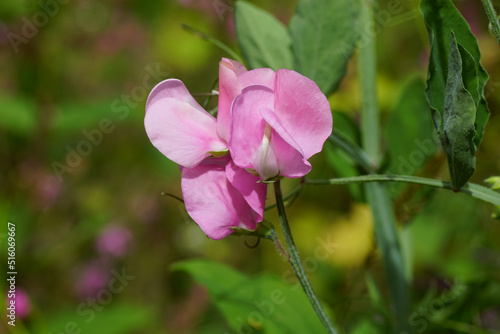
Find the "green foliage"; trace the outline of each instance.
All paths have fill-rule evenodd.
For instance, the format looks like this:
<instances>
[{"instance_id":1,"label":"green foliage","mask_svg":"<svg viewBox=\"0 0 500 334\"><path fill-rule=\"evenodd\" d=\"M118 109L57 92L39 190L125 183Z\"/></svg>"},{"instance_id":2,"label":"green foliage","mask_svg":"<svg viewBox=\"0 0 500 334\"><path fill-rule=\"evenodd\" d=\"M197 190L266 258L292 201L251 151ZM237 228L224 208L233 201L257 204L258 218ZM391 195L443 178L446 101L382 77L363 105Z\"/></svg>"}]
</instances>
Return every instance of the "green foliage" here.
<instances>
[{"instance_id":1,"label":"green foliage","mask_svg":"<svg viewBox=\"0 0 500 334\"><path fill-rule=\"evenodd\" d=\"M173 270L187 271L194 279L198 283L205 286L212 300L227 320L233 330L242 332L247 331L276 334L307 333L324 333L325 330L299 285L291 286L286 284L275 276L267 275L262 275L255 277L248 277L222 264L205 260L197 259L177 263L172 266Z\"/></svg>"},{"instance_id":2,"label":"green foliage","mask_svg":"<svg viewBox=\"0 0 500 334\"><path fill-rule=\"evenodd\" d=\"M418 171L424 164L428 158L436 152L436 144L435 133L432 127L432 119L428 109L428 104L424 92L425 86L421 79L414 79L405 85L398 99L395 107L388 118L384 128L384 132L386 140L386 146L389 153L389 164L386 172L393 174L400 174L411 175Z\"/></svg>"},{"instance_id":3,"label":"green foliage","mask_svg":"<svg viewBox=\"0 0 500 334\"><path fill-rule=\"evenodd\" d=\"M492 176L485 180L486 183L490 184L490 188L494 190L500 190L500 177L498 176ZM499 219L500 219L500 205L496 205L494 211L492 214L492 218Z\"/></svg>"},{"instance_id":4,"label":"green foliage","mask_svg":"<svg viewBox=\"0 0 500 334\"><path fill-rule=\"evenodd\" d=\"M329 140L330 145L325 145L327 161L333 170L337 173L339 177L347 177L361 175L356 161L337 145L335 145ZM341 112L333 112L334 125L334 131L340 136L351 143L359 146L360 138L359 128L349 116ZM358 201L362 201L363 197L362 186L358 184L350 184L348 188L352 196Z\"/></svg>"},{"instance_id":5,"label":"green foliage","mask_svg":"<svg viewBox=\"0 0 500 334\"><path fill-rule=\"evenodd\" d=\"M295 62L295 70L315 81L324 93L328 94L336 89L341 79L345 75L347 63L354 49L357 33L355 13L352 2L348 0L301 0L297 6L296 13L291 20L289 28L292 39L292 46Z\"/></svg>"},{"instance_id":6,"label":"green foliage","mask_svg":"<svg viewBox=\"0 0 500 334\"><path fill-rule=\"evenodd\" d=\"M102 100L89 103L83 102L75 102L62 104L57 110L52 120L52 124L51 125L54 133L60 134L75 133L80 131L83 129L90 129L94 127L98 127L101 120L105 118L116 119L118 118L111 112L111 108L113 101L107 100Z\"/></svg>"},{"instance_id":7,"label":"green foliage","mask_svg":"<svg viewBox=\"0 0 500 334\"><path fill-rule=\"evenodd\" d=\"M448 72L442 128L440 134L443 147L448 159L449 168L453 185L457 189L464 185L474 172L475 168L475 156L476 148L473 142L475 135L474 123L475 115L475 106L472 97L463 85L461 72L462 64L459 50L452 32L449 60Z\"/></svg>"},{"instance_id":8,"label":"green foliage","mask_svg":"<svg viewBox=\"0 0 500 334\"><path fill-rule=\"evenodd\" d=\"M145 306L122 304L118 306L108 305L110 306L101 306L103 310L97 313L89 305L81 310L82 316L77 317L76 309L70 310L55 316L53 319L49 319L47 326L48 332L57 333L68 333L72 331L76 333L79 330L84 333L105 334L115 334L130 333L134 331L143 331L151 322L153 318L151 309L143 307ZM92 309L93 316L90 314ZM68 328L74 328L69 331Z\"/></svg>"},{"instance_id":9,"label":"green foliage","mask_svg":"<svg viewBox=\"0 0 500 334\"><path fill-rule=\"evenodd\" d=\"M405 272L405 266L395 219L389 196L384 184L380 183L371 183L365 185L365 189L369 203L372 207L375 231L375 235L379 245L383 261L387 283L393 299L397 322L397 328L402 331L408 328L407 318L409 313L409 280Z\"/></svg>"},{"instance_id":10,"label":"green foliage","mask_svg":"<svg viewBox=\"0 0 500 334\"><path fill-rule=\"evenodd\" d=\"M470 30L469 26L450 0L421 0L420 5L429 32L431 43L431 52L426 92L430 104L435 125L448 159L454 188L460 188L473 173L475 164L473 157L475 150L474 145L477 147L482 139L484 128L489 116L489 112L484 95L484 88L489 76L480 63L480 54L476 38ZM473 121L475 133L471 132L468 122ZM449 115L455 116L451 121L446 121ZM467 124L463 127L457 125L463 122ZM457 91L466 91L457 95ZM454 37L450 39L452 32Z\"/></svg>"},{"instance_id":11,"label":"green foliage","mask_svg":"<svg viewBox=\"0 0 500 334\"><path fill-rule=\"evenodd\" d=\"M293 57L290 49L291 43L291 39L286 27L273 16L267 12L262 10L247 2L239 0L236 4L234 20L235 20L235 27L238 43L248 67L251 69L266 67L276 70L280 68L293 69Z\"/></svg>"},{"instance_id":12,"label":"green foliage","mask_svg":"<svg viewBox=\"0 0 500 334\"><path fill-rule=\"evenodd\" d=\"M20 97L13 97L4 95L0 95L0 126L5 128L10 132L19 135L29 135L35 128L37 120L35 107L31 100Z\"/></svg>"}]
</instances>

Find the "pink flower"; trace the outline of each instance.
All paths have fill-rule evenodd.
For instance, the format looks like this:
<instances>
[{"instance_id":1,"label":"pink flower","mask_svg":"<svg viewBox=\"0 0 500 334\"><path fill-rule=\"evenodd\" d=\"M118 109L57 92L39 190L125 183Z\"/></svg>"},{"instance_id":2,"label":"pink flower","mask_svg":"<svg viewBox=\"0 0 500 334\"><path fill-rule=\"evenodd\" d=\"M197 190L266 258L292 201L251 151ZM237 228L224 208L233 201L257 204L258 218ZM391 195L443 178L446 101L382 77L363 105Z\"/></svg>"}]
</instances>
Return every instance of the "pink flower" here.
<instances>
[{"instance_id":1,"label":"pink flower","mask_svg":"<svg viewBox=\"0 0 500 334\"><path fill-rule=\"evenodd\" d=\"M314 82L294 71L286 70L257 69L250 71L236 61L223 58L219 65L219 98L217 119L204 110L194 99L181 81L174 79L164 80L152 90L146 104L145 129L153 145L168 158L182 166L182 190L187 211L209 237L218 240L233 232L234 226L254 230L257 223L262 221L267 186L259 181L271 181L278 177L302 177L312 169L307 159L319 152L332 130L332 118L329 103Z\"/></svg>"},{"instance_id":2,"label":"pink flower","mask_svg":"<svg viewBox=\"0 0 500 334\"><path fill-rule=\"evenodd\" d=\"M219 119L222 115L224 121L219 123L219 134L223 137L229 132L228 146L235 164L240 167L253 171L263 180L272 180L280 176L293 178L305 176L312 169L307 159L321 151L324 143L332 131L332 117L329 102L314 82L294 71L281 69L275 72L270 69L258 69L247 71L237 62L223 59L220 64L220 75Z\"/></svg>"},{"instance_id":3,"label":"pink flower","mask_svg":"<svg viewBox=\"0 0 500 334\"><path fill-rule=\"evenodd\" d=\"M23 319L27 317L31 313L32 307L30 299L26 291L22 288L16 288L15 295L9 294L7 295L7 299L6 301L8 306L12 305L12 301L14 303L16 315L19 319Z\"/></svg>"},{"instance_id":4,"label":"pink flower","mask_svg":"<svg viewBox=\"0 0 500 334\"><path fill-rule=\"evenodd\" d=\"M76 292L81 298L92 297L97 296L98 292L105 287L110 279L109 272L106 264L98 261L94 261L86 265L80 271L79 276L76 282L75 287Z\"/></svg>"},{"instance_id":5,"label":"pink flower","mask_svg":"<svg viewBox=\"0 0 500 334\"><path fill-rule=\"evenodd\" d=\"M157 85L150 94L146 105L145 128L152 143L159 151L182 167L182 190L186 208L189 214L208 236L213 239L220 239L232 233L234 227L238 227L253 230L258 222L262 221L267 188L265 184L258 182L259 178L236 166L228 154L227 141L227 130L230 123L230 115L220 116L218 121L197 103L180 80L168 79Z\"/></svg>"},{"instance_id":6,"label":"pink flower","mask_svg":"<svg viewBox=\"0 0 500 334\"><path fill-rule=\"evenodd\" d=\"M96 248L99 253L104 254L108 254L115 257L120 258L126 255L127 251L128 253L129 246L132 240L132 233L127 228L120 226L109 226L101 233L96 242Z\"/></svg>"}]
</instances>

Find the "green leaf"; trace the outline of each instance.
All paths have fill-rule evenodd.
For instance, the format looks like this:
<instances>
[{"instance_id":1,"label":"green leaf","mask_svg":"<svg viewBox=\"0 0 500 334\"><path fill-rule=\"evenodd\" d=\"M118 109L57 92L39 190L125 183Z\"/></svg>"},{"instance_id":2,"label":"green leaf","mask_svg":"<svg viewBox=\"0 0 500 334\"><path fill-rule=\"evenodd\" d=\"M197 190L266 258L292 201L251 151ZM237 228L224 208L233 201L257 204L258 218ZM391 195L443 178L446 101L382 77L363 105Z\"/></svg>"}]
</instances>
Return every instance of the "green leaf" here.
<instances>
[{"instance_id":1,"label":"green leaf","mask_svg":"<svg viewBox=\"0 0 500 334\"><path fill-rule=\"evenodd\" d=\"M452 183L455 189L458 189L464 185L472 175L475 169L475 156L476 148L474 144L475 130L474 124L476 107L470 93L466 90L462 81L462 63L459 49L452 31L447 81L443 117L440 136L442 144L447 157Z\"/></svg>"},{"instance_id":2,"label":"green leaf","mask_svg":"<svg viewBox=\"0 0 500 334\"><path fill-rule=\"evenodd\" d=\"M392 204L388 195L385 185L378 182L365 184L365 189L369 203L372 207L376 239L380 248L384 266L386 279L394 304L397 322L397 329L401 331L407 330L409 326L407 321L409 313L409 290L408 277L406 276L404 260L397 229L396 220L392 208Z\"/></svg>"},{"instance_id":3,"label":"green leaf","mask_svg":"<svg viewBox=\"0 0 500 334\"><path fill-rule=\"evenodd\" d=\"M24 99L20 97L7 96L2 94L0 97L0 127L3 127L9 131L18 135L28 135L33 132L36 126L37 122L36 108L33 102L28 99Z\"/></svg>"},{"instance_id":4,"label":"green leaf","mask_svg":"<svg viewBox=\"0 0 500 334\"><path fill-rule=\"evenodd\" d=\"M289 286L277 277L269 275L262 275L255 277L249 277L222 264L199 259L195 259L177 263L172 266L173 270L187 271L194 279L198 283L205 286L212 300L225 317L231 328L237 332L260 332L277 334L304 333L324 333L325 331L320 321L299 285Z\"/></svg>"},{"instance_id":5,"label":"green leaf","mask_svg":"<svg viewBox=\"0 0 500 334\"><path fill-rule=\"evenodd\" d=\"M450 0L421 0L420 8L429 32L431 44L431 52L429 64L426 94L432 107L437 130L441 129L444 112L444 104L445 88L448 75L448 60L450 45L449 39L450 33L454 32L462 60L462 77L465 87L472 96L476 108L475 127L476 133L474 139L474 143L477 147L481 141L486 123L489 117L489 112L484 94L484 89L489 76L480 63L481 56L477 41L466 21Z\"/></svg>"},{"instance_id":6,"label":"green leaf","mask_svg":"<svg viewBox=\"0 0 500 334\"><path fill-rule=\"evenodd\" d=\"M331 140L327 140L331 145L326 145L327 162L339 177L347 177L360 175L360 173L357 162L349 155ZM359 145L360 137L359 130L357 126L349 116L342 112L333 112L334 126L334 132L343 139L344 139L347 144ZM360 202L363 200L363 195L362 186L358 184L351 184L347 186L353 198Z\"/></svg>"},{"instance_id":7,"label":"green leaf","mask_svg":"<svg viewBox=\"0 0 500 334\"><path fill-rule=\"evenodd\" d=\"M384 128L387 149L389 153L389 165L386 171L390 174L412 175L421 169L425 163L436 151L439 145L439 141L432 127L432 120L431 115L428 111L428 103L424 92L425 86L421 79L419 78L411 81L405 85L393 111L389 116ZM396 193L405 186L401 184L394 184L388 187Z\"/></svg>"},{"instance_id":8,"label":"green leaf","mask_svg":"<svg viewBox=\"0 0 500 334\"><path fill-rule=\"evenodd\" d=\"M328 94L336 89L341 79L345 75L347 63L354 49L357 34L355 12L351 0L301 0L297 7L296 13L291 20L289 28L292 39L292 47L294 55L295 67L297 71L315 81L324 93Z\"/></svg>"},{"instance_id":9,"label":"green leaf","mask_svg":"<svg viewBox=\"0 0 500 334\"><path fill-rule=\"evenodd\" d=\"M121 304L113 305L96 305L103 308L101 312L96 312L91 305L82 303L83 306L77 305L72 309L58 314L47 321L47 333L65 333L81 331L83 333L106 334L116 334L131 333L143 330L154 320L152 310L146 307L138 305Z\"/></svg>"},{"instance_id":10,"label":"green leaf","mask_svg":"<svg viewBox=\"0 0 500 334\"><path fill-rule=\"evenodd\" d=\"M293 59L291 51L291 38L285 26L269 13L245 1L237 1L236 4L234 17L235 21L235 27L238 43L247 64L250 69L260 68L264 67L276 70L280 68L293 69Z\"/></svg>"}]
</instances>

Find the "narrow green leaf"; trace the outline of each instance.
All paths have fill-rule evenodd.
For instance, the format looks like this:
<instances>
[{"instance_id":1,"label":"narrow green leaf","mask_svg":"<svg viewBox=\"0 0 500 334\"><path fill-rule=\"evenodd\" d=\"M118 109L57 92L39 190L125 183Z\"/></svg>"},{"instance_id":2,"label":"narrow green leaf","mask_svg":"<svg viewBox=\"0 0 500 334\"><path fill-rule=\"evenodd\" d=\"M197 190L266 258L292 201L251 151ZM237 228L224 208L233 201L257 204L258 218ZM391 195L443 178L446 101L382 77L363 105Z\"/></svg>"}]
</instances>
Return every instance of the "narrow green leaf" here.
<instances>
[{"instance_id":1,"label":"narrow green leaf","mask_svg":"<svg viewBox=\"0 0 500 334\"><path fill-rule=\"evenodd\" d=\"M470 93L466 90L462 81L462 62L458 46L455 40L455 37L452 31L451 38L448 72L448 76L445 89L445 95L441 139L443 147L447 157L452 183L455 189L458 189L464 185L472 175L475 169L475 156L476 148L474 144L475 131L474 124L476 107Z\"/></svg>"},{"instance_id":2,"label":"narrow green leaf","mask_svg":"<svg viewBox=\"0 0 500 334\"><path fill-rule=\"evenodd\" d=\"M406 275L402 249L401 249L397 227L390 199L384 184L376 182L365 185L365 189L369 203L372 207L376 239L380 248L384 266L387 283L393 299L396 314L397 328L400 331L407 330L409 326L407 321L409 312L409 290L408 279Z\"/></svg>"},{"instance_id":3,"label":"narrow green leaf","mask_svg":"<svg viewBox=\"0 0 500 334\"><path fill-rule=\"evenodd\" d=\"M212 36L208 35L197 29L186 24L182 23L181 27L188 32L193 34L206 41L218 47L222 50L224 51L231 57L239 62L243 62L242 61L238 54L225 44L220 41Z\"/></svg>"},{"instance_id":4,"label":"narrow green leaf","mask_svg":"<svg viewBox=\"0 0 500 334\"><path fill-rule=\"evenodd\" d=\"M177 263L172 266L172 270L180 270L188 272L198 284L205 286L212 300L227 320L231 328L239 333L255 333L260 332L281 334L325 333L325 331L320 321L299 285L291 286L286 284L277 277L269 275L262 275L255 277L249 277L226 266L219 263L199 259L195 259Z\"/></svg>"},{"instance_id":5,"label":"narrow green leaf","mask_svg":"<svg viewBox=\"0 0 500 334\"><path fill-rule=\"evenodd\" d=\"M435 123L438 133L442 128L442 121L444 113L444 99L446 82L448 77L448 60L450 44L449 40L450 32L454 32L462 60L463 73L462 77L465 87L469 91L476 106L475 128L476 132L474 139L474 143L477 147L481 141L486 123L489 117L489 112L484 94L484 89L489 76L480 63L481 56L477 41L466 21L450 0L420 0L420 8L429 32L431 44L431 52L429 64L427 86L426 93L432 109Z\"/></svg>"},{"instance_id":6,"label":"narrow green leaf","mask_svg":"<svg viewBox=\"0 0 500 334\"><path fill-rule=\"evenodd\" d=\"M247 64L250 69L265 67L275 70L280 68L293 69L293 59L291 49L291 38L285 26L269 13L245 1L237 1L235 9L235 27L238 43Z\"/></svg>"},{"instance_id":7,"label":"narrow green leaf","mask_svg":"<svg viewBox=\"0 0 500 334\"><path fill-rule=\"evenodd\" d=\"M315 81L324 93L328 94L336 89L341 79L345 75L347 63L354 49L356 38L356 20L352 0L300 0L295 15L291 20L289 28L292 39L292 46L295 62L295 70Z\"/></svg>"}]
</instances>

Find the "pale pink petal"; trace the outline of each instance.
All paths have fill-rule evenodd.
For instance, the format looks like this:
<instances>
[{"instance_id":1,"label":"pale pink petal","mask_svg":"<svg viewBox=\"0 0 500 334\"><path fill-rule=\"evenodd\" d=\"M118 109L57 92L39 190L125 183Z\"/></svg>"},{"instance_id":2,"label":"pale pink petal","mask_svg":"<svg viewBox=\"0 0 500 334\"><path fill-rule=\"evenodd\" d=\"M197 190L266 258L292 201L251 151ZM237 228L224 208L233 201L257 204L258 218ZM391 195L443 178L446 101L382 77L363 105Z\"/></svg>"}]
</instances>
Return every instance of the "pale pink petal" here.
<instances>
[{"instance_id":1,"label":"pale pink petal","mask_svg":"<svg viewBox=\"0 0 500 334\"><path fill-rule=\"evenodd\" d=\"M282 125L294 140L300 147L306 159L321 151L324 143L332 131L332 117L329 103L327 99L314 82L306 77L294 71L281 69L277 71L275 90L275 103L274 112Z\"/></svg>"},{"instance_id":2,"label":"pale pink petal","mask_svg":"<svg viewBox=\"0 0 500 334\"><path fill-rule=\"evenodd\" d=\"M228 149L225 142L218 136L216 126L216 119L205 111L201 111L185 101L170 97L163 97L156 99L148 105L144 123L147 134L152 143L157 149L171 160L184 167L193 167L200 163L203 159L211 155L211 152L222 152Z\"/></svg>"},{"instance_id":3,"label":"pale pink petal","mask_svg":"<svg viewBox=\"0 0 500 334\"><path fill-rule=\"evenodd\" d=\"M210 238L215 239L222 239L233 232L232 227L237 227L252 230L256 229L256 225L262 218L256 217L255 213L241 194L229 181L226 175L225 167L220 165L217 161L212 165L211 159L207 159L201 164L193 168L183 168L182 173L182 190L187 212L191 217ZM220 158L212 160L223 160L228 158Z\"/></svg>"},{"instance_id":4,"label":"pale pink petal","mask_svg":"<svg viewBox=\"0 0 500 334\"><path fill-rule=\"evenodd\" d=\"M223 57L221 62L224 62L227 66L232 68L233 72L237 75L239 75L247 71L247 70L244 65L243 65L237 61L227 58L225 58Z\"/></svg>"},{"instance_id":5,"label":"pale pink petal","mask_svg":"<svg viewBox=\"0 0 500 334\"><path fill-rule=\"evenodd\" d=\"M186 102L194 108L204 113L207 113L198 103L192 96L187 89L184 84L180 80L176 79L168 79L161 82L154 87L150 93L147 100L146 105L146 113L150 105L165 98L173 98L182 101Z\"/></svg>"},{"instance_id":6,"label":"pale pink petal","mask_svg":"<svg viewBox=\"0 0 500 334\"><path fill-rule=\"evenodd\" d=\"M264 134L261 142L259 146L252 156L253 168L259 175L261 179L265 181L273 179L280 174L277 156L273 146L271 144L271 140L273 129L266 123Z\"/></svg>"},{"instance_id":7,"label":"pale pink petal","mask_svg":"<svg viewBox=\"0 0 500 334\"><path fill-rule=\"evenodd\" d=\"M231 160L226 167L226 174L229 181L242 195L250 206L255 212L258 221L261 221L263 217L266 197L267 189L267 185L261 182L259 177L251 174L244 169L237 167Z\"/></svg>"},{"instance_id":8,"label":"pale pink petal","mask_svg":"<svg viewBox=\"0 0 500 334\"><path fill-rule=\"evenodd\" d=\"M246 87L252 85L262 85L267 87L273 90L275 86L276 74L272 69L266 68L260 68L256 69L242 73L242 74L238 75L238 79L243 87Z\"/></svg>"},{"instance_id":9,"label":"pale pink petal","mask_svg":"<svg viewBox=\"0 0 500 334\"><path fill-rule=\"evenodd\" d=\"M293 178L301 177L309 173L311 169L310 163L305 159L299 146L288 133L276 116L273 111L267 108L261 108L260 112L269 127L272 128L270 144L270 152L272 150L279 174L286 177Z\"/></svg>"},{"instance_id":10,"label":"pale pink petal","mask_svg":"<svg viewBox=\"0 0 500 334\"><path fill-rule=\"evenodd\" d=\"M234 100L231 110L232 114L232 125L231 136L228 145L234 162L238 167L245 168L254 168L253 163L254 154L261 145L263 139L266 124L258 110L263 107L273 108L274 102L274 95L272 90L264 86L254 85L243 89L241 94Z\"/></svg>"},{"instance_id":11,"label":"pale pink petal","mask_svg":"<svg viewBox=\"0 0 500 334\"><path fill-rule=\"evenodd\" d=\"M217 118L217 129L221 138L228 140L230 134L231 115L230 113L231 105L235 97L240 94L243 87L242 86L237 78L237 74L245 72L247 70L242 65L235 61L223 58L219 65L219 94Z\"/></svg>"}]
</instances>

